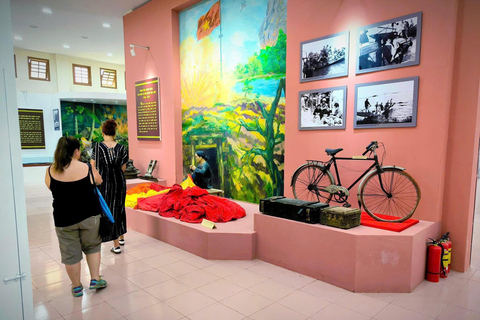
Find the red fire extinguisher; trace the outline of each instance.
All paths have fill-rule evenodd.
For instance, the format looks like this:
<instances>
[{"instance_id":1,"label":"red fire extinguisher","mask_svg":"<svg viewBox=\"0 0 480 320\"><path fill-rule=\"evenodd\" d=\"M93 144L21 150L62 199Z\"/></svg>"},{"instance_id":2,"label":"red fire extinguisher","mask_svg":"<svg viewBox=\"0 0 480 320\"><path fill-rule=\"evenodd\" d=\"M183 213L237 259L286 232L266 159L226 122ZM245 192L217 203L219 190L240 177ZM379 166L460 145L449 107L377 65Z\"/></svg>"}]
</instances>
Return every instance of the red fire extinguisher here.
<instances>
[{"instance_id":1,"label":"red fire extinguisher","mask_svg":"<svg viewBox=\"0 0 480 320\"><path fill-rule=\"evenodd\" d=\"M442 259L444 250L442 244L437 242L433 239L430 238L431 242L427 243L428 247L427 248L427 261L426 280L433 282L439 282L441 270L442 270Z\"/></svg>"},{"instance_id":2,"label":"red fire extinguisher","mask_svg":"<svg viewBox=\"0 0 480 320\"><path fill-rule=\"evenodd\" d=\"M447 277L450 271L451 255L452 247L452 243L449 238L449 232L447 232L441 237L440 242L443 245L444 249L444 254L442 258L443 266L445 270L445 272L440 275L443 279Z\"/></svg>"}]
</instances>

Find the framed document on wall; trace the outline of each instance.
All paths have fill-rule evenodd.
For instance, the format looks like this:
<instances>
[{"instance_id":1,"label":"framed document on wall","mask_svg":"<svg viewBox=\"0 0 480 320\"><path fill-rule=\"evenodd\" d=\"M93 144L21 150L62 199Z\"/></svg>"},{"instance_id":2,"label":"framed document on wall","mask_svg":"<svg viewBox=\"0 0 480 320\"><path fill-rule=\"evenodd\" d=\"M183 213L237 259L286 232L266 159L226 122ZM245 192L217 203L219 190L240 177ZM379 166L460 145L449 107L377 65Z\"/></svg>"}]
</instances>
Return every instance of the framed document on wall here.
<instances>
[{"instance_id":1,"label":"framed document on wall","mask_svg":"<svg viewBox=\"0 0 480 320\"><path fill-rule=\"evenodd\" d=\"M137 134L137 140L144 140L161 141L161 136L160 107L159 101L159 82L158 77L139 81L135 82L136 101Z\"/></svg>"},{"instance_id":2,"label":"framed document on wall","mask_svg":"<svg viewBox=\"0 0 480 320\"><path fill-rule=\"evenodd\" d=\"M45 149L45 136L43 116L43 110L39 109L18 109L19 117L19 122L21 145L21 149Z\"/></svg>"}]
</instances>

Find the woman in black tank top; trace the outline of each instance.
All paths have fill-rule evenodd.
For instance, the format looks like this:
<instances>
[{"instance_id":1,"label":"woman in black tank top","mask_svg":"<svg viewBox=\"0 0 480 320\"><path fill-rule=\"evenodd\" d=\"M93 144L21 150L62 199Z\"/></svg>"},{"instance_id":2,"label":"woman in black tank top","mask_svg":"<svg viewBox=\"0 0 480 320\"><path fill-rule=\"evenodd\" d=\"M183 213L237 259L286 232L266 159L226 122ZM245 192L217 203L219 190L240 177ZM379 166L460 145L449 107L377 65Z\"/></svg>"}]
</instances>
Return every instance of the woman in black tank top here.
<instances>
[{"instance_id":1,"label":"woman in black tank top","mask_svg":"<svg viewBox=\"0 0 480 320\"><path fill-rule=\"evenodd\" d=\"M101 259L101 238L98 234L101 210L98 199L94 191L93 182L90 177L88 165L79 161L80 157L80 143L75 137L61 137L58 142L55 152L53 165L46 170L45 183L52 193L53 197L53 212L55 228L57 234L62 260L72 284L72 294L76 297L83 295L83 287L80 281L82 251L86 256L91 275L90 289L98 289L106 287L107 283L99 274L99 270ZM102 184L102 179L97 170L92 167L95 184Z\"/></svg>"}]
</instances>

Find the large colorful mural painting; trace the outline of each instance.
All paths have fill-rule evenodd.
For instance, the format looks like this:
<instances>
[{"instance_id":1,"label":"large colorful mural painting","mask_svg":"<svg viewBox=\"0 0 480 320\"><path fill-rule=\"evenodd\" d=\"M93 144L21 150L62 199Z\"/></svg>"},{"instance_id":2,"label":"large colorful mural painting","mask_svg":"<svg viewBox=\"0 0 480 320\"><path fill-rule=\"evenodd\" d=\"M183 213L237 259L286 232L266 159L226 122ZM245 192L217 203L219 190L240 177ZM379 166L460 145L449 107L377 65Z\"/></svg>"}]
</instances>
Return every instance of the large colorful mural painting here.
<instances>
[{"instance_id":1,"label":"large colorful mural painting","mask_svg":"<svg viewBox=\"0 0 480 320\"><path fill-rule=\"evenodd\" d=\"M206 0L180 12L181 93L182 97L184 176L190 173L189 167L194 161L194 152L201 150L205 152L213 173L212 185L225 191L226 196L235 199L253 202L265 197L283 194L284 180L284 146L286 43L286 0Z\"/></svg>"},{"instance_id":2,"label":"large colorful mural painting","mask_svg":"<svg viewBox=\"0 0 480 320\"><path fill-rule=\"evenodd\" d=\"M98 142L103 141L101 127L102 123L109 119L114 119L117 123L117 130L116 141L124 146L128 149L128 135L127 112L126 105L119 105L101 104L77 102L61 101L61 110L62 136L73 136L79 139L82 143L82 160L88 161L92 145L92 142Z\"/></svg>"}]
</instances>

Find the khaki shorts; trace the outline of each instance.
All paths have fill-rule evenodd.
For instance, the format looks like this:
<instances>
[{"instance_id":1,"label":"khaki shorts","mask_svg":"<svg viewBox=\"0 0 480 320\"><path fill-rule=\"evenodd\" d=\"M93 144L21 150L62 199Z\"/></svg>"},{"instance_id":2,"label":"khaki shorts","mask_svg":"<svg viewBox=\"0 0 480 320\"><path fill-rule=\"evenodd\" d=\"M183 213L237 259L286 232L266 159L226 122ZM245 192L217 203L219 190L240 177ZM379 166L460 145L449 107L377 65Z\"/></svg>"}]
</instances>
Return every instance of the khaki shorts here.
<instances>
[{"instance_id":1,"label":"khaki shorts","mask_svg":"<svg viewBox=\"0 0 480 320\"><path fill-rule=\"evenodd\" d=\"M55 228L59 243L60 252L61 252L62 263L68 265L72 265L79 262L83 259L82 250L86 255L100 252L102 240L99 235L100 215L96 215L88 218L76 224L65 227L57 227Z\"/></svg>"}]
</instances>

